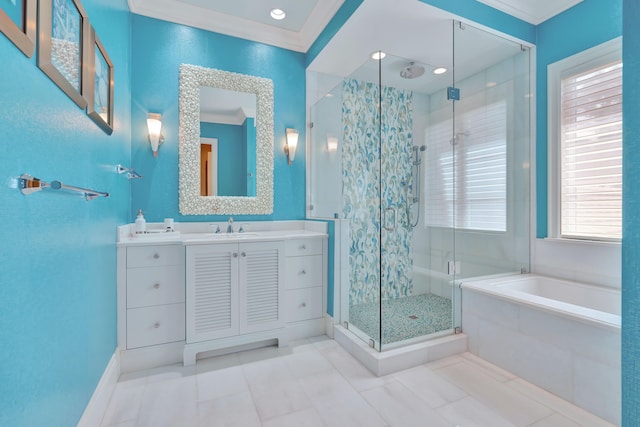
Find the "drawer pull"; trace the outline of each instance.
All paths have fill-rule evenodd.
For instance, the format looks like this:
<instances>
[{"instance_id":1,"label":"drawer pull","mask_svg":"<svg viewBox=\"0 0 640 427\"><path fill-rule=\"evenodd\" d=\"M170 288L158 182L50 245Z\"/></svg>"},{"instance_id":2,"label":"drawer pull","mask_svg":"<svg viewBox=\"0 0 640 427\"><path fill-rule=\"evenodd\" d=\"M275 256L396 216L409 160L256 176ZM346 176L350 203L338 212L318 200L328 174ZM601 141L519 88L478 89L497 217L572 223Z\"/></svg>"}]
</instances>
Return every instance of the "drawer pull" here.
<instances>
[{"instance_id":1,"label":"drawer pull","mask_svg":"<svg viewBox=\"0 0 640 427\"><path fill-rule=\"evenodd\" d=\"M304 245L300 246L300 250L306 250L306 245L302 244Z\"/></svg>"},{"instance_id":2,"label":"drawer pull","mask_svg":"<svg viewBox=\"0 0 640 427\"><path fill-rule=\"evenodd\" d=\"M234 253L232 254L233 258L237 258L238 257L238 253Z\"/></svg>"},{"instance_id":3,"label":"drawer pull","mask_svg":"<svg viewBox=\"0 0 640 427\"><path fill-rule=\"evenodd\" d=\"M160 283L155 283L153 286L154 289L159 289L160 287Z\"/></svg>"},{"instance_id":4,"label":"drawer pull","mask_svg":"<svg viewBox=\"0 0 640 427\"><path fill-rule=\"evenodd\" d=\"M301 305L302 308L305 308L306 306L306 302L302 302Z\"/></svg>"},{"instance_id":5,"label":"drawer pull","mask_svg":"<svg viewBox=\"0 0 640 427\"><path fill-rule=\"evenodd\" d=\"M306 275L307 274L306 270L303 269L300 273L302 275Z\"/></svg>"},{"instance_id":6,"label":"drawer pull","mask_svg":"<svg viewBox=\"0 0 640 427\"><path fill-rule=\"evenodd\" d=\"M158 322L157 322L153 324L154 328L158 329L160 327L160 323Z\"/></svg>"},{"instance_id":7,"label":"drawer pull","mask_svg":"<svg viewBox=\"0 0 640 427\"><path fill-rule=\"evenodd\" d=\"M241 255L242 257L246 257L246 253L244 252L242 252Z\"/></svg>"},{"instance_id":8,"label":"drawer pull","mask_svg":"<svg viewBox=\"0 0 640 427\"><path fill-rule=\"evenodd\" d=\"M153 258L157 260L157 259L161 258L160 257L159 253L155 253L153 256Z\"/></svg>"}]
</instances>

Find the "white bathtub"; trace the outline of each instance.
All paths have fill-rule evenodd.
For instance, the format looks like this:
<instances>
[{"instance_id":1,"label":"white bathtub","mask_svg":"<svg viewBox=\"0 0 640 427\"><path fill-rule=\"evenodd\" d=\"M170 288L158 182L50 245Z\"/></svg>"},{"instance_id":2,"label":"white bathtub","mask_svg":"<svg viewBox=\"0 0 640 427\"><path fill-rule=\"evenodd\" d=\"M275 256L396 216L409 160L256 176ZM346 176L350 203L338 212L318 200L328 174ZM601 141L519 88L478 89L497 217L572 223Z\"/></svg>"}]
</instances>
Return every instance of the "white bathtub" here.
<instances>
[{"instance_id":1,"label":"white bathtub","mask_svg":"<svg viewBox=\"0 0 640 427\"><path fill-rule=\"evenodd\" d=\"M621 325L621 294L619 290L531 274L526 274L467 281L461 284L461 288L489 294L501 299L509 300L552 312L569 317L573 317L580 321L596 323L604 327L608 327L619 330Z\"/></svg>"},{"instance_id":2,"label":"white bathtub","mask_svg":"<svg viewBox=\"0 0 640 427\"><path fill-rule=\"evenodd\" d=\"M620 424L621 349L620 344L620 294L618 290L530 274L468 280L462 282L462 327L469 339L469 351L615 424Z\"/></svg>"}]
</instances>

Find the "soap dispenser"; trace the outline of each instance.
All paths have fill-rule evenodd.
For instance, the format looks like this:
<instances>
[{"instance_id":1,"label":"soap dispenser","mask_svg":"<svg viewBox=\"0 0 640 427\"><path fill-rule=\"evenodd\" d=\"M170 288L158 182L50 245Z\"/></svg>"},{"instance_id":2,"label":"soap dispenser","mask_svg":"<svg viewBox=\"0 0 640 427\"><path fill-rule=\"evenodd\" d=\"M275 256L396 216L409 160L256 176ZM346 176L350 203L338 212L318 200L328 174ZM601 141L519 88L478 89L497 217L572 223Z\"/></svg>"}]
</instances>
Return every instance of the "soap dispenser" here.
<instances>
[{"instance_id":1,"label":"soap dispenser","mask_svg":"<svg viewBox=\"0 0 640 427\"><path fill-rule=\"evenodd\" d=\"M140 209L138 213L137 217L135 221L135 233L137 234L141 234L146 232L146 221L143 215L143 213L141 209Z\"/></svg>"}]
</instances>

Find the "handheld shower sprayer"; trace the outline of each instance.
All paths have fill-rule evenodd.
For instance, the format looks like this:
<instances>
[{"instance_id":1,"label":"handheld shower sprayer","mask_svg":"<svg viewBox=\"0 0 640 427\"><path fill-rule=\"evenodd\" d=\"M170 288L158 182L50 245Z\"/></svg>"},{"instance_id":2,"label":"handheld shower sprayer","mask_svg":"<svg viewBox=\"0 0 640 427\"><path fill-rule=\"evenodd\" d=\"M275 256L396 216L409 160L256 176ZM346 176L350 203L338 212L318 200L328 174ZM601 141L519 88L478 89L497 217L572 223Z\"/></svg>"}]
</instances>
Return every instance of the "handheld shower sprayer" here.
<instances>
[{"instance_id":1,"label":"handheld shower sprayer","mask_svg":"<svg viewBox=\"0 0 640 427\"><path fill-rule=\"evenodd\" d=\"M408 221L412 228L418 225L420 212L420 185L421 173L422 153L427 149L426 145L422 145L420 146L412 146L412 179L411 194L407 194L407 215ZM418 204L416 218L414 224L410 219L411 208L414 204Z\"/></svg>"}]
</instances>

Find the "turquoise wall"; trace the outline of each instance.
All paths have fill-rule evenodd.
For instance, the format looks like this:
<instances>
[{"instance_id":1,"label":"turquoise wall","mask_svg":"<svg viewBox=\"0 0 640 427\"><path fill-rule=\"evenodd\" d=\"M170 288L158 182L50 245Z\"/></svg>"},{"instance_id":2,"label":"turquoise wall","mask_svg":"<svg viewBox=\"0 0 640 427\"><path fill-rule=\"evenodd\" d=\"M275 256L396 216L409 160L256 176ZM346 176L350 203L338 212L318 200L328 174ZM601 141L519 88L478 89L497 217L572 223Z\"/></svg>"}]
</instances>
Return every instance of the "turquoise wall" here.
<instances>
[{"instance_id":1,"label":"turquoise wall","mask_svg":"<svg viewBox=\"0 0 640 427\"><path fill-rule=\"evenodd\" d=\"M178 77L180 64L185 63L273 79L274 87L274 211L272 215L234 215L235 219L243 221L301 219L305 218L305 144L299 144L294 163L289 167L283 151L285 139L285 128L296 128L300 133L300 141L305 141L305 56L301 53L141 16L132 15L132 164L145 178L132 183L131 215L142 208L148 221L161 221L166 217L173 217L177 221L215 221L226 220L227 216L180 215L178 204ZM152 156L147 138L146 117L149 112L162 113L165 140L156 159Z\"/></svg>"},{"instance_id":2,"label":"turquoise wall","mask_svg":"<svg viewBox=\"0 0 640 427\"><path fill-rule=\"evenodd\" d=\"M624 65L623 84L624 88L623 109L623 230L622 253L622 399L622 426L627 427L637 426L640 419L640 257L640 193L637 186L640 181L640 153L637 149L640 141L640 106L638 102L640 95L640 33L638 29L638 17L640 17L640 3L636 0L624 0L623 18L623 61Z\"/></svg>"},{"instance_id":3,"label":"turquoise wall","mask_svg":"<svg viewBox=\"0 0 640 427\"><path fill-rule=\"evenodd\" d=\"M1 152L0 221L2 225L0 257L0 425L13 427L54 426L74 426L80 418L116 346L116 264L115 227L130 219L130 184L126 178L115 173L117 163L128 166L130 162L130 16L126 0L84 0L83 4L114 65L115 75L115 125L113 134L109 137L37 67L35 57L28 59L5 37L0 34L0 118ZM12 179L26 172L47 181L59 180L65 183L110 192L110 197L86 202L83 197L46 191L24 197L14 186Z\"/></svg>"},{"instance_id":4,"label":"turquoise wall","mask_svg":"<svg viewBox=\"0 0 640 427\"><path fill-rule=\"evenodd\" d=\"M536 106L536 217L537 224L536 236L540 238L547 236L548 182L547 158L548 154L547 114L547 65L622 35L622 0L586 0L563 13L556 16L539 25L537 29Z\"/></svg>"}]
</instances>

